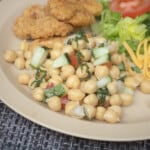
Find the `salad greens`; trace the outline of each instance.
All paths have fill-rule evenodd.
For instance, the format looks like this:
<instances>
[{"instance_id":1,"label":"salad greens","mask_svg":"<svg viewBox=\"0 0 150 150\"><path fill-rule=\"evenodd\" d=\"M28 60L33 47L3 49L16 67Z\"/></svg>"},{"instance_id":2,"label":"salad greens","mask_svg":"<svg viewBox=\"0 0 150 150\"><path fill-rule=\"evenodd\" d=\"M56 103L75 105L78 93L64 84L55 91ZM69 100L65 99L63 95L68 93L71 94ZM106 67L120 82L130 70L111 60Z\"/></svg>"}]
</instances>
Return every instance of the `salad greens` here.
<instances>
[{"instance_id":1,"label":"salad greens","mask_svg":"<svg viewBox=\"0 0 150 150\"><path fill-rule=\"evenodd\" d=\"M145 15L140 16L134 19L130 18L131 17L127 17L125 18L120 20L116 26L119 37L121 41L128 40L133 40L133 39L137 41L139 41L145 38L145 34L147 30L146 27L146 25L142 23L142 22L149 16L145 14Z\"/></svg>"},{"instance_id":2,"label":"salad greens","mask_svg":"<svg viewBox=\"0 0 150 150\"><path fill-rule=\"evenodd\" d=\"M142 40L150 34L150 13L145 14L137 17L133 19L134 18L127 17L123 18L120 13L111 11L109 7L109 0L98 0L98 2L100 2L103 4L104 8L100 16L100 18L96 23L91 26L92 32L97 35L98 34L100 34L106 38L110 40L116 40L120 42L125 41L138 41Z\"/></svg>"}]
</instances>

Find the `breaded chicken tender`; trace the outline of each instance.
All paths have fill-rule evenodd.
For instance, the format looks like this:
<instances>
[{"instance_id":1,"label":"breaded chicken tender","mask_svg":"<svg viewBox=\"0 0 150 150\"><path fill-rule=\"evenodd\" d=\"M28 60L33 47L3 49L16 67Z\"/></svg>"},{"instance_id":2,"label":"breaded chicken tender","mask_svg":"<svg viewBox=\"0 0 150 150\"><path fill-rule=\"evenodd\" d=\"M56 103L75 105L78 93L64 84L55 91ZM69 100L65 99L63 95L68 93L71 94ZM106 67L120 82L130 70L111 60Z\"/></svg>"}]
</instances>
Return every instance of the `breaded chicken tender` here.
<instances>
[{"instance_id":1,"label":"breaded chicken tender","mask_svg":"<svg viewBox=\"0 0 150 150\"><path fill-rule=\"evenodd\" d=\"M102 9L102 5L100 4L94 0L49 0L47 6L46 11L50 13L49 14L53 16L59 20L70 24L76 27L88 26L89 25L95 21L95 16L96 16L100 15Z\"/></svg>"},{"instance_id":2,"label":"breaded chicken tender","mask_svg":"<svg viewBox=\"0 0 150 150\"><path fill-rule=\"evenodd\" d=\"M95 16L99 16L102 10L102 5L99 3L95 1L97 0L79 0L88 11L89 12Z\"/></svg>"},{"instance_id":3,"label":"breaded chicken tender","mask_svg":"<svg viewBox=\"0 0 150 150\"><path fill-rule=\"evenodd\" d=\"M35 5L30 7L25 10L22 16L18 17L14 25L14 27L13 29L16 36L22 39L32 39L47 38L55 36L65 36L73 30L73 28L71 25L64 23L66 22L61 22L49 15L46 15L46 14L43 7L39 5Z\"/></svg>"},{"instance_id":4,"label":"breaded chicken tender","mask_svg":"<svg viewBox=\"0 0 150 150\"><path fill-rule=\"evenodd\" d=\"M31 40L40 39L46 39L52 37L63 37L74 31L75 31L81 27L85 27L95 22L95 16L101 15L100 14L102 10L102 5L94 0L48 0L48 1L47 5L43 6L39 5L34 5L30 7L25 9L22 15L17 18L14 24L13 30L16 36L22 39L33 39Z\"/></svg>"}]
</instances>

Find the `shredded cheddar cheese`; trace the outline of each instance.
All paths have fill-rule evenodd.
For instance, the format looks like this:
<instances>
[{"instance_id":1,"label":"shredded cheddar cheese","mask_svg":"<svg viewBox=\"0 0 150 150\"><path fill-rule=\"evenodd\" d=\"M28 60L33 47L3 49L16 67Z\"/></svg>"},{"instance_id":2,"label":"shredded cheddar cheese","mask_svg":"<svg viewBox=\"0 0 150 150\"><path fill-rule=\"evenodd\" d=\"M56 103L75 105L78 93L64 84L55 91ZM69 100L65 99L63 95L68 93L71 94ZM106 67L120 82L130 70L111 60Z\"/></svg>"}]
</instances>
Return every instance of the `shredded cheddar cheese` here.
<instances>
[{"instance_id":1,"label":"shredded cheddar cheese","mask_svg":"<svg viewBox=\"0 0 150 150\"><path fill-rule=\"evenodd\" d=\"M150 79L150 46L148 42L150 42L150 38L146 38L148 39L145 39L139 43L138 48L137 46L136 54L134 53L132 49L128 44L127 42L123 42L123 46L125 47L131 58L134 64L139 68L140 68L145 78ZM132 72L131 66L128 65L128 72L133 75L133 70Z\"/></svg>"},{"instance_id":2,"label":"shredded cheddar cheese","mask_svg":"<svg viewBox=\"0 0 150 150\"><path fill-rule=\"evenodd\" d=\"M129 54L132 60L135 64L137 67L141 68L142 66L142 65L137 59L137 58L134 53L130 46L126 43L128 42L123 42L124 47L125 47Z\"/></svg>"}]
</instances>

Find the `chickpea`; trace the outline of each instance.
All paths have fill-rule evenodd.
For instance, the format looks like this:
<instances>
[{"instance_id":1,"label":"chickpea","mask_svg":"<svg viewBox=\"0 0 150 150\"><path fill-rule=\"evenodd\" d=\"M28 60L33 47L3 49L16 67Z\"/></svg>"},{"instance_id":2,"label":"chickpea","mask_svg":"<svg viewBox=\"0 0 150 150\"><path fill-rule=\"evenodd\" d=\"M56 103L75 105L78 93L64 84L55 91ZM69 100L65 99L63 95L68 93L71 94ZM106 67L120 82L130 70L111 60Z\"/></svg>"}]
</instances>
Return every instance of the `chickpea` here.
<instances>
[{"instance_id":1,"label":"chickpea","mask_svg":"<svg viewBox=\"0 0 150 150\"><path fill-rule=\"evenodd\" d=\"M58 83L62 83L63 81L61 77L62 76L56 75L52 75L52 79L58 82Z\"/></svg>"},{"instance_id":2,"label":"chickpea","mask_svg":"<svg viewBox=\"0 0 150 150\"><path fill-rule=\"evenodd\" d=\"M27 69L31 69L30 62L31 64L31 60L26 60L25 65L26 70Z\"/></svg>"},{"instance_id":3,"label":"chickpea","mask_svg":"<svg viewBox=\"0 0 150 150\"><path fill-rule=\"evenodd\" d=\"M11 50L7 50L5 53L4 58L7 62L12 63L15 61L17 56L15 51Z\"/></svg>"},{"instance_id":4,"label":"chickpea","mask_svg":"<svg viewBox=\"0 0 150 150\"><path fill-rule=\"evenodd\" d=\"M45 79L47 82L50 78L51 77L47 74L46 73Z\"/></svg>"},{"instance_id":5,"label":"chickpea","mask_svg":"<svg viewBox=\"0 0 150 150\"><path fill-rule=\"evenodd\" d=\"M50 109L57 112L61 110L62 107L60 98L56 96L54 96L48 99L47 100L48 105Z\"/></svg>"},{"instance_id":6,"label":"chickpea","mask_svg":"<svg viewBox=\"0 0 150 150\"><path fill-rule=\"evenodd\" d=\"M53 49L56 49L61 50L63 47L63 43L61 42L57 42L59 41L53 43Z\"/></svg>"},{"instance_id":7,"label":"chickpea","mask_svg":"<svg viewBox=\"0 0 150 150\"><path fill-rule=\"evenodd\" d=\"M72 41L72 45L73 49L78 50L84 49L86 47L86 43L85 40L79 40L76 42L77 41Z\"/></svg>"},{"instance_id":8,"label":"chickpea","mask_svg":"<svg viewBox=\"0 0 150 150\"><path fill-rule=\"evenodd\" d=\"M68 99L70 100L77 101L81 101L85 96L85 94L79 89L71 89L69 90L68 91Z\"/></svg>"},{"instance_id":9,"label":"chickpea","mask_svg":"<svg viewBox=\"0 0 150 150\"><path fill-rule=\"evenodd\" d=\"M110 97L109 101L111 105L116 105L120 106L122 103L122 101L119 94L115 94L111 96Z\"/></svg>"},{"instance_id":10,"label":"chickpea","mask_svg":"<svg viewBox=\"0 0 150 150\"><path fill-rule=\"evenodd\" d=\"M55 75L59 75L60 71L59 69L50 68L46 71L48 71L48 75L51 76Z\"/></svg>"},{"instance_id":11,"label":"chickpea","mask_svg":"<svg viewBox=\"0 0 150 150\"><path fill-rule=\"evenodd\" d=\"M79 105L79 102L75 101L71 101L67 102L67 104L65 106L65 114L70 115L71 117L72 113L73 108Z\"/></svg>"},{"instance_id":12,"label":"chickpea","mask_svg":"<svg viewBox=\"0 0 150 150\"><path fill-rule=\"evenodd\" d=\"M69 90L67 86L64 84L61 85L63 86L66 93L68 93L68 89Z\"/></svg>"},{"instance_id":13,"label":"chickpea","mask_svg":"<svg viewBox=\"0 0 150 150\"><path fill-rule=\"evenodd\" d=\"M18 50L16 51L17 57L21 57L24 58L24 51L20 50Z\"/></svg>"},{"instance_id":14,"label":"chickpea","mask_svg":"<svg viewBox=\"0 0 150 150\"><path fill-rule=\"evenodd\" d=\"M24 69L25 67L25 62L24 58L20 57L18 57L15 61L15 66L19 69Z\"/></svg>"},{"instance_id":15,"label":"chickpea","mask_svg":"<svg viewBox=\"0 0 150 150\"><path fill-rule=\"evenodd\" d=\"M122 113L121 107L116 105L112 105L114 106L111 106L107 109L110 110L110 109L117 113L118 116L121 117Z\"/></svg>"},{"instance_id":16,"label":"chickpea","mask_svg":"<svg viewBox=\"0 0 150 150\"><path fill-rule=\"evenodd\" d=\"M47 82L43 82L40 84L40 88L45 89L46 89L46 88L48 84Z\"/></svg>"},{"instance_id":17,"label":"chickpea","mask_svg":"<svg viewBox=\"0 0 150 150\"><path fill-rule=\"evenodd\" d=\"M29 44L28 44L27 40L23 40L21 43L20 47L20 51L27 51L28 49Z\"/></svg>"},{"instance_id":18,"label":"chickpea","mask_svg":"<svg viewBox=\"0 0 150 150\"><path fill-rule=\"evenodd\" d=\"M89 120L93 119L95 117L96 113L96 108L94 106L85 104L83 105L86 116Z\"/></svg>"},{"instance_id":19,"label":"chickpea","mask_svg":"<svg viewBox=\"0 0 150 150\"><path fill-rule=\"evenodd\" d=\"M81 87L80 87L83 92L86 93L91 94L96 92L97 90L97 82L95 80L91 80L91 79L87 81L81 83Z\"/></svg>"},{"instance_id":20,"label":"chickpea","mask_svg":"<svg viewBox=\"0 0 150 150\"><path fill-rule=\"evenodd\" d=\"M89 72L93 73L95 68L94 69L94 65L93 64L88 62L87 64L89 68Z\"/></svg>"},{"instance_id":21,"label":"chickpea","mask_svg":"<svg viewBox=\"0 0 150 150\"><path fill-rule=\"evenodd\" d=\"M67 114L67 115L75 117L80 119L84 117L85 115L84 111L83 106L80 106L79 103L80 102L70 101L66 104L65 109L65 114Z\"/></svg>"},{"instance_id":22,"label":"chickpea","mask_svg":"<svg viewBox=\"0 0 150 150\"><path fill-rule=\"evenodd\" d=\"M68 77L66 81L66 85L68 88L72 88L75 89L79 88L80 84L80 80L77 75L72 75Z\"/></svg>"},{"instance_id":23,"label":"chickpea","mask_svg":"<svg viewBox=\"0 0 150 150\"><path fill-rule=\"evenodd\" d=\"M31 78L29 74L25 73L23 73L19 75L18 78L19 83L24 85L28 85Z\"/></svg>"},{"instance_id":24,"label":"chickpea","mask_svg":"<svg viewBox=\"0 0 150 150\"><path fill-rule=\"evenodd\" d=\"M115 41L111 42L111 43L109 47L109 49L110 53L114 53L118 51L119 47L118 46L118 42Z\"/></svg>"},{"instance_id":25,"label":"chickpea","mask_svg":"<svg viewBox=\"0 0 150 150\"><path fill-rule=\"evenodd\" d=\"M61 73L62 78L66 79L68 77L71 75L73 75L75 72L75 70L73 66L71 65L64 65L61 69L62 72Z\"/></svg>"},{"instance_id":26,"label":"chickpea","mask_svg":"<svg viewBox=\"0 0 150 150\"><path fill-rule=\"evenodd\" d=\"M96 43L94 38L88 38L88 40L87 47L90 48L94 48L96 44Z\"/></svg>"},{"instance_id":27,"label":"chickpea","mask_svg":"<svg viewBox=\"0 0 150 150\"><path fill-rule=\"evenodd\" d=\"M116 123L120 121L120 119L117 113L113 110L111 109L109 109L105 112L104 116L104 120L108 122L109 123Z\"/></svg>"},{"instance_id":28,"label":"chickpea","mask_svg":"<svg viewBox=\"0 0 150 150\"><path fill-rule=\"evenodd\" d=\"M128 87L134 89L139 85L139 81L138 81L133 77L126 77L124 81L124 84Z\"/></svg>"},{"instance_id":29,"label":"chickpea","mask_svg":"<svg viewBox=\"0 0 150 150\"><path fill-rule=\"evenodd\" d=\"M52 60L54 60L60 56L61 55L61 51L57 49L54 49L50 51L50 56Z\"/></svg>"},{"instance_id":30,"label":"chickpea","mask_svg":"<svg viewBox=\"0 0 150 150\"><path fill-rule=\"evenodd\" d=\"M114 81L109 83L108 83L107 87L111 95L115 94L116 92L117 94L118 88L116 81Z\"/></svg>"},{"instance_id":31,"label":"chickpea","mask_svg":"<svg viewBox=\"0 0 150 150\"><path fill-rule=\"evenodd\" d=\"M97 48L99 45L100 47L100 45L105 43L106 41L106 39L100 36L95 37L94 39L96 43Z\"/></svg>"},{"instance_id":32,"label":"chickpea","mask_svg":"<svg viewBox=\"0 0 150 150\"><path fill-rule=\"evenodd\" d=\"M51 66L53 62L51 59L47 59L43 65L44 67L48 69L52 67Z\"/></svg>"},{"instance_id":33,"label":"chickpea","mask_svg":"<svg viewBox=\"0 0 150 150\"><path fill-rule=\"evenodd\" d=\"M101 106L99 106L98 108L97 106L95 118L98 120L103 121L104 119L104 115L106 111L106 108L105 108Z\"/></svg>"},{"instance_id":34,"label":"chickpea","mask_svg":"<svg viewBox=\"0 0 150 150\"><path fill-rule=\"evenodd\" d=\"M122 101L122 105L124 106L128 106L132 104L133 100L133 95L125 93L121 93L120 96L120 97Z\"/></svg>"},{"instance_id":35,"label":"chickpea","mask_svg":"<svg viewBox=\"0 0 150 150\"><path fill-rule=\"evenodd\" d=\"M52 76L48 81L49 83L53 83L55 85L62 83L63 81L61 77L62 76L56 75L52 75Z\"/></svg>"},{"instance_id":36,"label":"chickpea","mask_svg":"<svg viewBox=\"0 0 150 150\"><path fill-rule=\"evenodd\" d=\"M62 52L65 53L69 53L67 54L74 52L74 51L71 45L67 45L63 47Z\"/></svg>"},{"instance_id":37,"label":"chickpea","mask_svg":"<svg viewBox=\"0 0 150 150\"><path fill-rule=\"evenodd\" d=\"M113 79L118 79L120 75L120 71L117 66L112 66L110 70L110 74Z\"/></svg>"},{"instance_id":38,"label":"chickpea","mask_svg":"<svg viewBox=\"0 0 150 150\"><path fill-rule=\"evenodd\" d=\"M82 66L79 66L76 71L76 75L80 78L86 78L88 76L87 67L86 66L80 67Z\"/></svg>"},{"instance_id":39,"label":"chickpea","mask_svg":"<svg viewBox=\"0 0 150 150\"><path fill-rule=\"evenodd\" d=\"M149 94L150 92L150 80L144 80L141 82L140 89L143 93Z\"/></svg>"},{"instance_id":40,"label":"chickpea","mask_svg":"<svg viewBox=\"0 0 150 150\"><path fill-rule=\"evenodd\" d=\"M42 88L38 87L34 89L33 92L33 98L38 101L42 101L44 97L44 92Z\"/></svg>"},{"instance_id":41,"label":"chickpea","mask_svg":"<svg viewBox=\"0 0 150 150\"><path fill-rule=\"evenodd\" d=\"M82 53L83 57L83 61L89 61L91 58L91 54L90 50L86 49L84 49L80 51Z\"/></svg>"},{"instance_id":42,"label":"chickpea","mask_svg":"<svg viewBox=\"0 0 150 150\"><path fill-rule=\"evenodd\" d=\"M28 60L32 58L32 51L25 51L24 54L24 58Z\"/></svg>"},{"instance_id":43,"label":"chickpea","mask_svg":"<svg viewBox=\"0 0 150 150\"><path fill-rule=\"evenodd\" d=\"M134 74L135 81L136 79L139 83L140 84L144 79L144 77L142 73L136 73L138 74Z\"/></svg>"},{"instance_id":44,"label":"chickpea","mask_svg":"<svg viewBox=\"0 0 150 150\"><path fill-rule=\"evenodd\" d=\"M95 67L95 71L94 72L97 79L100 80L100 79L109 75L109 70L107 66L99 66L101 65Z\"/></svg>"},{"instance_id":45,"label":"chickpea","mask_svg":"<svg viewBox=\"0 0 150 150\"><path fill-rule=\"evenodd\" d=\"M98 102L98 99L96 95L94 94L89 94L89 95L85 97L83 101L84 101L84 103L89 105L96 106L97 106Z\"/></svg>"},{"instance_id":46,"label":"chickpea","mask_svg":"<svg viewBox=\"0 0 150 150\"><path fill-rule=\"evenodd\" d=\"M97 79L93 74L93 77L92 75L90 79L93 80L97 81Z\"/></svg>"},{"instance_id":47,"label":"chickpea","mask_svg":"<svg viewBox=\"0 0 150 150\"><path fill-rule=\"evenodd\" d=\"M116 53L112 55L111 58L112 63L116 65L120 64L122 60L122 56Z\"/></svg>"}]
</instances>

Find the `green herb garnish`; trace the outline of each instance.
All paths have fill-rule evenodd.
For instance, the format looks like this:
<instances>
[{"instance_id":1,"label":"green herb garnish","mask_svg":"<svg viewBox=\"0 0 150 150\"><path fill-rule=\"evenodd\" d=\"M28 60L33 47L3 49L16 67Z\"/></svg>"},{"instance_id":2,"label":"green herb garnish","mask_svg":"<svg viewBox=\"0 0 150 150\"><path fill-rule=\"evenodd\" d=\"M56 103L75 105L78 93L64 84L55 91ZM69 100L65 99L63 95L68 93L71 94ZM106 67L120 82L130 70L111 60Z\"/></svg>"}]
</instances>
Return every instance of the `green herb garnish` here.
<instances>
[{"instance_id":1,"label":"green herb garnish","mask_svg":"<svg viewBox=\"0 0 150 150\"><path fill-rule=\"evenodd\" d=\"M45 90L44 92L45 98L49 98L53 96L59 96L60 97L64 95L65 94L65 90L62 84L59 84L51 88Z\"/></svg>"},{"instance_id":2,"label":"green herb garnish","mask_svg":"<svg viewBox=\"0 0 150 150\"><path fill-rule=\"evenodd\" d=\"M75 55L76 55L79 63L81 63L81 61L84 57L82 53L79 51L77 51Z\"/></svg>"},{"instance_id":3,"label":"green herb garnish","mask_svg":"<svg viewBox=\"0 0 150 150\"><path fill-rule=\"evenodd\" d=\"M35 79L31 84L31 86L35 87L39 87L40 85L44 80L47 74L47 71L40 68L37 68L36 70Z\"/></svg>"},{"instance_id":4,"label":"green herb garnish","mask_svg":"<svg viewBox=\"0 0 150 150\"><path fill-rule=\"evenodd\" d=\"M75 37L71 38L66 42L68 43L66 44L71 45L73 40L74 41L77 43L77 48L79 44L79 40L84 40L87 44L89 42L85 32L81 30L82 31L77 32L75 35Z\"/></svg>"},{"instance_id":5,"label":"green herb garnish","mask_svg":"<svg viewBox=\"0 0 150 150\"><path fill-rule=\"evenodd\" d=\"M106 87L104 88L102 88L98 89L97 93L96 93L99 100L99 104L102 106L104 106L106 99L106 97L110 95L109 92L108 88Z\"/></svg>"},{"instance_id":6,"label":"green herb garnish","mask_svg":"<svg viewBox=\"0 0 150 150\"><path fill-rule=\"evenodd\" d=\"M89 71L89 67L87 63L84 63L80 65L82 73L84 70L84 68L87 74L88 74L87 77L82 79L82 80L86 80L90 78L91 76L91 72Z\"/></svg>"},{"instance_id":7,"label":"green herb garnish","mask_svg":"<svg viewBox=\"0 0 150 150\"><path fill-rule=\"evenodd\" d=\"M130 68L132 69L132 70L137 73L141 73L141 70L136 66Z\"/></svg>"}]
</instances>

